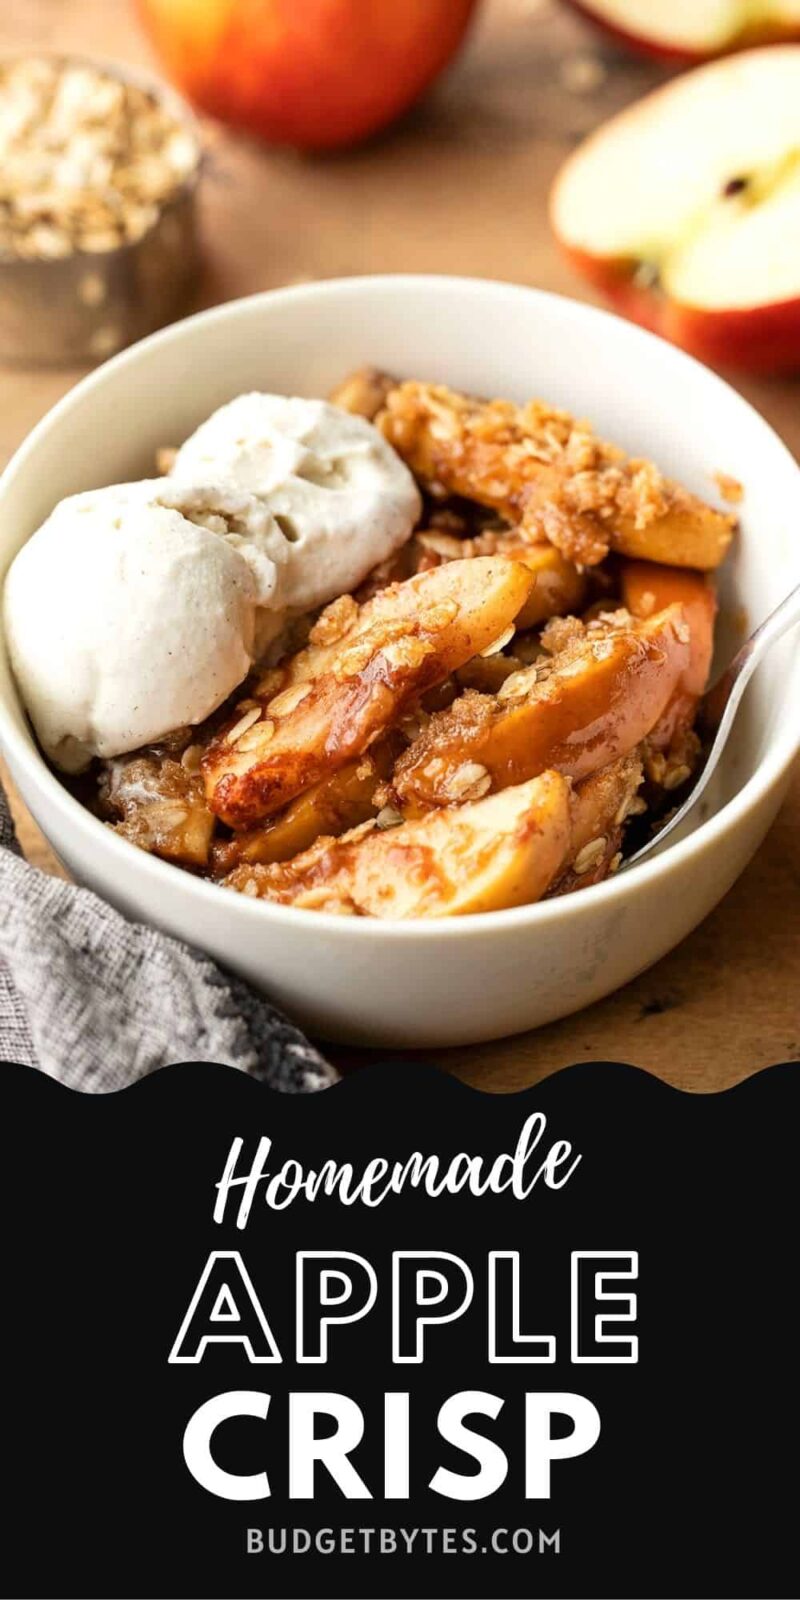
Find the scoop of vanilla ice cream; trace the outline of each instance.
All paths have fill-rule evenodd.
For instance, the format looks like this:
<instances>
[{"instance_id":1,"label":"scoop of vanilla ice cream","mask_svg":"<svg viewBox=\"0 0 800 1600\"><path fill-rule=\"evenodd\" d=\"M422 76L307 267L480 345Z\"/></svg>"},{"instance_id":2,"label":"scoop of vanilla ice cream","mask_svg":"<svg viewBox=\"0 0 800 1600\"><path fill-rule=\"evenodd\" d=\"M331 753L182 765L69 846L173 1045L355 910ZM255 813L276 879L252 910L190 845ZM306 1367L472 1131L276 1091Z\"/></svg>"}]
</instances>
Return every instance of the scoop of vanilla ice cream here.
<instances>
[{"instance_id":1,"label":"scoop of vanilla ice cream","mask_svg":"<svg viewBox=\"0 0 800 1600\"><path fill-rule=\"evenodd\" d=\"M16 556L6 581L4 602L6 634L13 670L42 746L56 765L69 772L81 771L93 756L113 757L159 739L180 726L201 722L244 680L254 660L259 619L267 617L280 627L283 614L276 608L284 541L260 505L252 506L240 495L194 490L183 498L183 508L163 503L164 482L160 481L98 490L64 500Z\"/></svg>"},{"instance_id":2,"label":"scoop of vanilla ice cream","mask_svg":"<svg viewBox=\"0 0 800 1600\"><path fill-rule=\"evenodd\" d=\"M372 423L323 401L259 393L242 394L213 413L187 440L177 454L171 473L171 481L188 484L207 481L227 484L257 497L272 513L290 546L281 576L281 596L290 610L311 610L356 587L373 567L386 559L408 539L421 512L421 498L410 472Z\"/></svg>"},{"instance_id":3,"label":"scoop of vanilla ice cream","mask_svg":"<svg viewBox=\"0 0 800 1600\"><path fill-rule=\"evenodd\" d=\"M161 477L153 480L141 480L85 491L60 501L51 515L68 538L78 515L89 512L105 519L111 524L121 508L161 505L176 510L191 522L225 538L232 547L238 549L251 567L256 585L256 601L260 607L278 614L282 625L281 574L288 558L289 544L263 500L231 484L222 485L201 481L190 483L174 482L169 478Z\"/></svg>"},{"instance_id":4,"label":"scoop of vanilla ice cream","mask_svg":"<svg viewBox=\"0 0 800 1600\"><path fill-rule=\"evenodd\" d=\"M285 575L290 557L291 546L265 502L231 485L224 487L174 483L168 478L150 484L156 502L177 509L190 520L224 537L230 546L238 550L251 568L256 585L255 657L262 660L273 642L283 631L288 609L285 597Z\"/></svg>"},{"instance_id":5,"label":"scoop of vanilla ice cream","mask_svg":"<svg viewBox=\"0 0 800 1600\"><path fill-rule=\"evenodd\" d=\"M182 446L170 476L90 491L63 500L16 557L5 583L5 628L14 672L44 751L63 771L80 772L94 755L109 759L163 738L179 726L199 724L231 694L284 628L288 616L317 607L357 586L370 570L405 542L419 517L422 502L411 474L373 425L323 402L252 393L241 396L212 415Z\"/></svg>"}]
</instances>

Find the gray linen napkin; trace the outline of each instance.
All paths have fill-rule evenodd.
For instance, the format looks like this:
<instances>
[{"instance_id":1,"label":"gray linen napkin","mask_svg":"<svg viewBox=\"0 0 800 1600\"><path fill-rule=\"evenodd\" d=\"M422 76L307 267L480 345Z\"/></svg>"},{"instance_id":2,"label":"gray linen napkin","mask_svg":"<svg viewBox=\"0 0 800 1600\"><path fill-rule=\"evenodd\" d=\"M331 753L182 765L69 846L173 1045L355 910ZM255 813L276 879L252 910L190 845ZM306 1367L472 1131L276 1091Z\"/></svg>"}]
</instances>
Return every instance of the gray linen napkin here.
<instances>
[{"instance_id":1,"label":"gray linen napkin","mask_svg":"<svg viewBox=\"0 0 800 1600\"><path fill-rule=\"evenodd\" d=\"M35 1066L73 1088L96 1093L120 1089L164 1064L204 1059L241 1068L285 1092L311 1092L335 1082L338 1075L306 1039L262 997L200 953L147 926L132 923L90 891L52 877L30 866L21 855L5 795L0 785L0 1060Z\"/></svg>"}]
</instances>

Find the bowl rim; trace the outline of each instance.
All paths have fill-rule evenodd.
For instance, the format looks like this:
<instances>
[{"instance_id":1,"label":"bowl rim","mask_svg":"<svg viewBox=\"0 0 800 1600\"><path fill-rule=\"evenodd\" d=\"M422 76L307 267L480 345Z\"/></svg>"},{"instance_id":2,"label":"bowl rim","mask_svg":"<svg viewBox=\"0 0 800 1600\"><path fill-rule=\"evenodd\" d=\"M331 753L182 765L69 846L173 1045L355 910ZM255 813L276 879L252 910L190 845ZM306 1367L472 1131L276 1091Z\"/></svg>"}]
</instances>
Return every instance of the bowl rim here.
<instances>
[{"instance_id":1,"label":"bowl rim","mask_svg":"<svg viewBox=\"0 0 800 1600\"><path fill-rule=\"evenodd\" d=\"M107 372L134 364L154 348L190 339L196 328L254 314L260 306L339 296L355 297L374 288L415 295L434 288L467 298L487 293L538 301L545 313L550 306L565 307L578 322L610 324L616 337L642 349L657 348L661 359L703 375L704 382L734 400L748 415L749 422L797 475L800 500L800 464L774 429L749 401L715 372L684 351L615 314L565 295L497 279L430 273L387 273L326 279L261 291L196 313L151 334L110 358L73 385L40 419L13 454L0 477L0 502L7 484L76 401L104 383ZM396 920L337 916L333 912L313 911L313 926L318 932L356 940L481 938L491 930L519 931L577 917L591 909L613 913L629 896L654 888L681 867L690 869L701 857L734 832L787 775L800 749L800 721L793 736L787 720L752 774L731 799L684 837L671 842L641 865L577 893L514 908L446 918ZM4 696L0 696L0 744L47 806L61 814L66 829L83 836L86 844L106 851L110 870L117 861L131 867L131 845L90 813L59 780L38 749L31 735L14 726ZM142 851L135 868L154 890L219 912L223 887ZM226 891L229 913L256 928L308 925L309 911ZM5 649L4 630L0 621L0 645Z\"/></svg>"}]
</instances>

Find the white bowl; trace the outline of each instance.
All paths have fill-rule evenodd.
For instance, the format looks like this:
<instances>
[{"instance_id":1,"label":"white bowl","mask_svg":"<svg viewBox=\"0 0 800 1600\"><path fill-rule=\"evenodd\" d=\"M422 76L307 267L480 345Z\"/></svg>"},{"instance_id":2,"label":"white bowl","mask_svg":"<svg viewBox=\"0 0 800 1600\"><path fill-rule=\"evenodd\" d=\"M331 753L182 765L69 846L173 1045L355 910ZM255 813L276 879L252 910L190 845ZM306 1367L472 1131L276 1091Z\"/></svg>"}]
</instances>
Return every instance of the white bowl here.
<instances>
[{"instance_id":1,"label":"white bowl","mask_svg":"<svg viewBox=\"0 0 800 1600\"><path fill-rule=\"evenodd\" d=\"M677 350L609 315L552 295L495 283L435 277L387 277L322 283L264 294L184 320L118 356L73 389L33 431L0 480L0 565L1 571L61 496L95 485L151 474L155 448L179 442L218 404L250 387L323 396L349 369L368 363L479 393L523 399L537 394L593 420L599 431L709 495L714 471L730 472L746 485L742 535L723 575L720 659L733 648L745 612L748 628L762 618L800 577L800 470L769 426L724 382ZM42 829L73 874L136 918L156 924L202 948L267 991L307 1027L329 1037L370 1045L441 1046L476 1042L544 1024L599 999L659 959L694 928L731 886L758 846L782 801L799 741L800 658L790 638L757 673L715 788L711 818L638 869L583 892L532 907L441 922L386 923L298 911L240 897L139 852L99 823L72 798L40 758L4 661L0 667L0 739L17 785Z\"/></svg>"}]
</instances>

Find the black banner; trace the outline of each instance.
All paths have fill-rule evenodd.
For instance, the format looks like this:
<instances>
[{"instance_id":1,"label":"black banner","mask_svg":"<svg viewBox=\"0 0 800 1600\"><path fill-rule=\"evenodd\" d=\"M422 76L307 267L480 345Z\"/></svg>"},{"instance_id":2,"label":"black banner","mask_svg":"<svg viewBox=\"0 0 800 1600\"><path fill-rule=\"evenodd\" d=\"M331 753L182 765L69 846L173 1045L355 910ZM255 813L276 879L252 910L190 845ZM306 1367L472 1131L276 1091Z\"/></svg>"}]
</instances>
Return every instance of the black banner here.
<instances>
[{"instance_id":1,"label":"black banner","mask_svg":"<svg viewBox=\"0 0 800 1600\"><path fill-rule=\"evenodd\" d=\"M25 1068L4 1067L0 1081L4 1237L3 1594L25 1596L787 1596L797 1596L795 1442L799 1422L795 1306L800 1079L795 1066L776 1067L721 1095L690 1097L628 1066L578 1065L519 1095L486 1096L426 1067L375 1066L314 1097L281 1097L235 1071L204 1065L175 1066L115 1096L80 1096Z\"/></svg>"}]
</instances>

